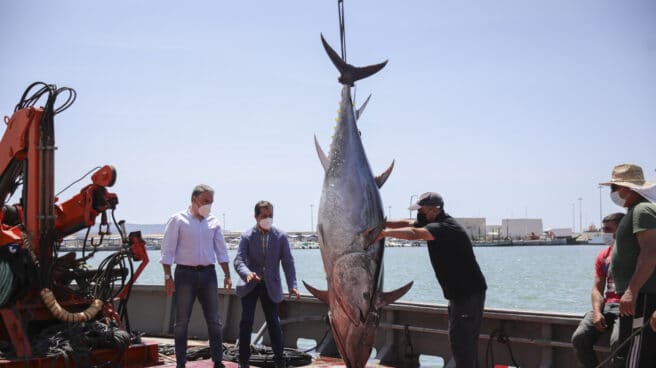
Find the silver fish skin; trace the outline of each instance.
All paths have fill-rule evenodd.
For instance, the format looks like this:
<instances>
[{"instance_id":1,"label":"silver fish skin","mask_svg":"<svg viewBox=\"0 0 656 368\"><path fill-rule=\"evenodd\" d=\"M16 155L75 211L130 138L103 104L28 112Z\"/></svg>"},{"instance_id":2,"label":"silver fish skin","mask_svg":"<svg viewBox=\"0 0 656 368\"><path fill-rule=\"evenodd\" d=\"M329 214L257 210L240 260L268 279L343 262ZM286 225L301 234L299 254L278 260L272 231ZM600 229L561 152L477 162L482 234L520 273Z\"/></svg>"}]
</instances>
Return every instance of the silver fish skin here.
<instances>
[{"instance_id":1,"label":"silver fish skin","mask_svg":"<svg viewBox=\"0 0 656 368\"><path fill-rule=\"evenodd\" d=\"M327 279L328 291L320 291L306 284L306 288L319 299L329 304L331 328L339 351L347 367L361 368L365 366L374 344L381 308L399 298L410 289L412 282L390 293L383 293L383 271L384 239L376 240L385 223L384 208L378 187L389 177L392 167L379 177L374 177L365 152L357 125L357 114L354 109L351 97L351 87L356 80L364 78L382 69L385 63L359 68L354 67L342 61L322 37L324 48L341 73L339 81L343 84L336 129L330 147L329 156L324 155L317 143L318 153L324 167L325 173L318 215L317 231L321 254Z\"/></svg>"}]
</instances>

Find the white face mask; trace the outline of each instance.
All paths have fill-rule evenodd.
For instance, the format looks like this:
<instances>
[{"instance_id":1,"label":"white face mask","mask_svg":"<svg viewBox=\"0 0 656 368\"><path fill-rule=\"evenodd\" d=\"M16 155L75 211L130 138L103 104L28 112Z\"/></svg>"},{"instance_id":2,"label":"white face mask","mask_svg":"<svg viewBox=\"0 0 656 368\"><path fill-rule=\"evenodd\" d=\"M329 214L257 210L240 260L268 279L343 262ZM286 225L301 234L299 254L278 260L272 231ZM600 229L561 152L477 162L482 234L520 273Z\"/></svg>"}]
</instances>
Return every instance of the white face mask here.
<instances>
[{"instance_id":1,"label":"white face mask","mask_svg":"<svg viewBox=\"0 0 656 368\"><path fill-rule=\"evenodd\" d=\"M263 229L268 230L271 228L273 221L273 220L270 216L269 218L265 218L260 220L259 222L259 226Z\"/></svg>"},{"instance_id":2,"label":"white face mask","mask_svg":"<svg viewBox=\"0 0 656 368\"><path fill-rule=\"evenodd\" d=\"M608 245L612 244L614 240L613 235L614 234L608 233L603 233L603 239L604 243Z\"/></svg>"},{"instance_id":3,"label":"white face mask","mask_svg":"<svg viewBox=\"0 0 656 368\"><path fill-rule=\"evenodd\" d=\"M208 217L211 211L212 204L208 204L206 205L200 206L198 209L199 214L203 217L205 218Z\"/></svg>"},{"instance_id":4,"label":"white face mask","mask_svg":"<svg viewBox=\"0 0 656 368\"><path fill-rule=\"evenodd\" d=\"M616 192L611 192L610 196L612 201L617 205L621 207L625 207L625 200L621 198L618 191L614 191Z\"/></svg>"}]
</instances>

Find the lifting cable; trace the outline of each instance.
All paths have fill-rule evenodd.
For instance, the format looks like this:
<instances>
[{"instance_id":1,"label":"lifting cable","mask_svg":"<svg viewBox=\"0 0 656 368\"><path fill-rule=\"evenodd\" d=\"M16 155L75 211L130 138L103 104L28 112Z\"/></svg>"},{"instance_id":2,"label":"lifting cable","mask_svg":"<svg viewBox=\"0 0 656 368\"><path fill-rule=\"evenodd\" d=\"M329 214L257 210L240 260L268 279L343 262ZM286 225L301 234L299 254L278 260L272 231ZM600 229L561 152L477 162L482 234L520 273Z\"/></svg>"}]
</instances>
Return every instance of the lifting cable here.
<instances>
[{"instance_id":1,"label":"lifting cable","mask_svg":"<svg viewBox=\"0 0 656 368\"><path fill-rule=\"evenodd\" d=\"M345 14L343 0L338 0L338 12L339 24L340 38L341 56L342 60L346 63L347 62L346 41L345 18ZM352 99L353 103L355 105L357 88L354 83L353 90L353 94Z\"/></svg>"},{"instance_id":2,"label":"lifting cable","mask_svg":"<svg viewBox=\"0 0 656 368\"><path fill-rule=\"evenodd\" d=\"M345 25L345 18L343 0L338 0L339 27L340 31L341 56L343 61L346 62L346 41L345 36L346 38Z\"/></svg>"}]
</instances>

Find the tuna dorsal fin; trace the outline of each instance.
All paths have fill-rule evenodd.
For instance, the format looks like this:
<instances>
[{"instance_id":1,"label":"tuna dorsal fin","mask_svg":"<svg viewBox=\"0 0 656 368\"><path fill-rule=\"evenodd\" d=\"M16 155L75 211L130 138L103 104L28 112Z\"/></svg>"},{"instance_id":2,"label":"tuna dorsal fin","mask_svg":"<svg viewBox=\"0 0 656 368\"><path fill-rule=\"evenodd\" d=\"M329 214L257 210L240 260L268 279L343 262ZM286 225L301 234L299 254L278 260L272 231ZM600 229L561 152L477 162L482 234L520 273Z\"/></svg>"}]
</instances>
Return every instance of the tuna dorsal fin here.
<instances>
[{"instance_id":1,"label":"tuna dorsal fin","mask_svg":"<svg viewBox=\"0 0 656 368\"><path fill-rule=\"evenodd\" d=\"M314 139L315 143L315 147L317 151L318 156L323 167L325 171L326 170L328 169L329 163L328 159L321 147L315 134Z\"/></svg>"},{"instance_id":2,"label":"tuna dorsal fin","mask_svg":"<svg viewBox=\"0 0 656 368\"><path fill-rule=\"evenodd\" d=\"M388 292L381 293L376 303L376 308L381 308L387 305L392 303L407 293L413 285L413 280L405 285L395 290Z\"/></svg>"},{"instance_id":3,"label":"tuna dorsal fin","mask_svg":"<svg viewBox=\"0 0 656 368\"><path fill-rule=\"evenodd\" d=\"M388 169L378 176L374 178L378 188L381 188L386 181L390 175L393 169L395 163L394 159L388 168Z\"/></svg>"},{"instance_id":4,"label":"tuna dorsal fin","mask_svg":"<svg viewBox=\"0 0 656 368\"><path fill-rule=\"evenodd\" d=\"M303 282L303 283L308 291L314 296L318 299L326 304L329 304L328 299L328 292L326 291L319 290L311 286L304 281Z\"/></svg>"},{"instance_id":5,"label":"tuna dorsal fin","mask_svg":"<svg viewBox=\"0 0 656 368\"><path fill-rule=\"evenodd\" d=\"M323 35L321 35L322 43L329 57L340 73L339 82L344 85L353 86L355 81L371 76L382 69L387 64L387 60L378 64L361 67L356 67L346 63L341 58L324 39Z\"/></svg>"},{"instance_id":6,"label":"tuna dorsal fin","mask_svg":"<svg viewBox=\"0 0 656 368\"><path fill-rule=\"evenodd\" d=\"M360 108L356 110L355 114L356 118L356 122L360 117L364 111L372 95L370 94L364 102L360 107Z\"/></svg>"}]
</instances>

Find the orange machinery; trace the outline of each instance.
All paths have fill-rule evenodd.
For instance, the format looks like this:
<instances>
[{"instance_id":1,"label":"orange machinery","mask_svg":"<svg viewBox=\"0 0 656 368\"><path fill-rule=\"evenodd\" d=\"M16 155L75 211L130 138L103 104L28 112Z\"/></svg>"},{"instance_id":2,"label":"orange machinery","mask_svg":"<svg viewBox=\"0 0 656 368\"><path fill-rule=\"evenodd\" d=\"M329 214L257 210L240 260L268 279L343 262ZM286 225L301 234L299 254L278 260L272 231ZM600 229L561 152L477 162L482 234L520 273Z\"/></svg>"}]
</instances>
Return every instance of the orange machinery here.
<instances>
[{"instance_id":1,"label":"orange machinery","mask_svg":"<svg viewBox=\"0 0 656 368\"><path fill-rule=\"evenodd\" d=\"M86 228L88 233L83 242L86 248L90 226L94 225L97 217L101 215L100 240L108 233L107 211L111 210L112 219L118 200L117 195L106 190L116 181L116 170L110 166L101 167L91 176L91 183L70 199L59 203L54 193L54 152L56 148L54 136L54 116L69 107L75 99L75 90L37 82L27 88L11 117L5 117L6 128L0 142L0 264L0 271L11 269L0 288L4 291L0 300L0 340L10 341L15 348L17 358L23 362L33 358L35 363L44 361L33 356L30 342L31 324L54 322L83 322L97 319L113 323L129 330L127 314L127 301L130 289L149 261L140 231L125 235L124 222L114 223L121 236L122 248L112 256L115 269L91 270L84 262L88 256L78 259L74 252L59 256L59 248L63 238ZM139 356L138 362L131 361L130 366L148 366L157 364L157 346L132 348L140 351L125 353L130 361L130 355ZM20 200L14 204L6 203L20 188ZM62 105L56 106L57 97L65 93L68 97ZM136 271L132 267L133 260L141 263ZM45 99L44 107L34 107L38 102Z\"/></svg>"}]
</instances>

